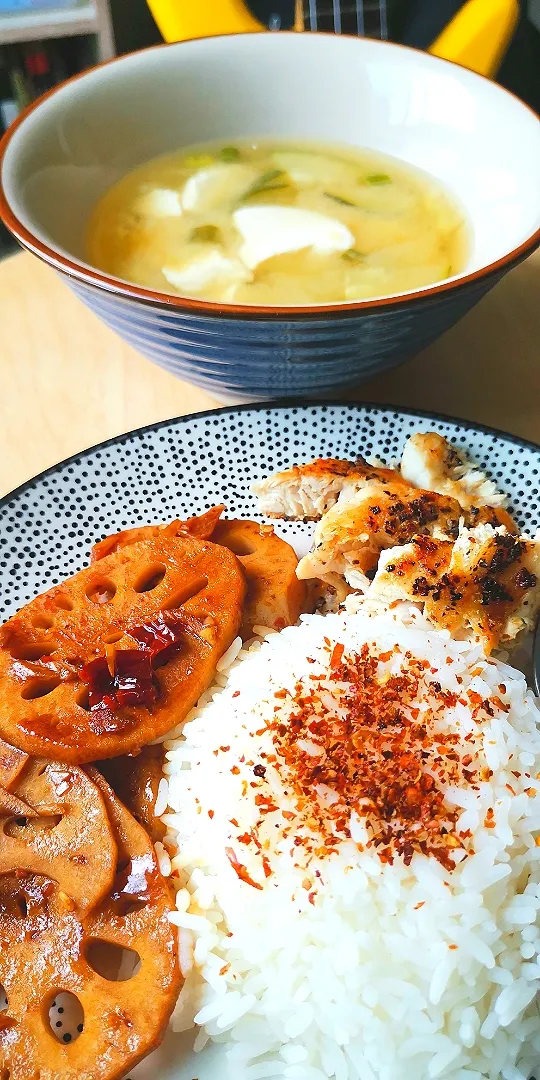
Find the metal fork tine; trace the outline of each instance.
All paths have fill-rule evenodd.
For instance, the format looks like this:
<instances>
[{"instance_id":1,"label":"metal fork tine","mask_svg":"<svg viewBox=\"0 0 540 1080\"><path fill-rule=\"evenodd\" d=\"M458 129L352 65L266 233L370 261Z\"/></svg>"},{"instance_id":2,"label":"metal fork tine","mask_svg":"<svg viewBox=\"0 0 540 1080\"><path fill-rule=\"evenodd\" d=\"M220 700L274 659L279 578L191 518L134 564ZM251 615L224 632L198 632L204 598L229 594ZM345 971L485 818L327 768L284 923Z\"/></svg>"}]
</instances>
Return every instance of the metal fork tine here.
<instances>
[{"instance_id":1,"label":"metal fork tine","mask_svg":"<svg viewBox=\"0 0 540 1080\"><path fill-rule=\"evenodd\" d=\"M363 0L356 0L356 10L357 32L359 36L363 36L365 27L364 26L364 17Z\"/></svg>"},{"instance_id":2,"label":"metal fork tine","mask_svg":"<svg viewBox=\"0 0 540 1080\"><path fill-rule=\"evenodd\" d=\"M333 8L334 30L336 34L341 34L341 17L340 0L333 0Z\"/></svg>"},{"instance_id":3,"label":"metal fork tine","mask_svg":"<svg viewBox=\"0 0 540 1080\"><path fill-rule=\"evenodd\" d=\"M540 697L540 616L535 628L533 643L533 661L532 674L533 688L536 695Z\"/></svg>"},{"instance_id":4,"label":"metal fork tine","mask_svg":"<svg viewBox=\"0 0 540 1080\"><path fill-rule=\"evenodd\" d=\"M382 40L386 40L388 36L387 4L385 0L379 0L380 22L380 35Z\"/></svg>"}]
</instances>

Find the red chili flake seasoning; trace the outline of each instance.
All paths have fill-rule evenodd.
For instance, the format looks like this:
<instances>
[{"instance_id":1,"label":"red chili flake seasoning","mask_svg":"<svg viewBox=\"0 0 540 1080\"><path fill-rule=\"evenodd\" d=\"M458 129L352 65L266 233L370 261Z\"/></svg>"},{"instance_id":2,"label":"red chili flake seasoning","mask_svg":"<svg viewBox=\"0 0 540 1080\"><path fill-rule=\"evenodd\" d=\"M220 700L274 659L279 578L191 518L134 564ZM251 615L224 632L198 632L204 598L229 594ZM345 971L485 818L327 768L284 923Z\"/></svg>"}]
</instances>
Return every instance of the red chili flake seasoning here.
<instances>
[{"instance_id":1,"label":"red chili flake seasoning","mask_svg":"<svg viewBox=\"0 0 540 1080\"><path fill-rule=\"evenodd\" d=\"M225 847L225 852L230 863L233 869L241 881L246 883L258 890L262 891L263 886L252 879L246 867L240 863L233 849L229 847Z\"/></svg>"},{"instance_id":2,"label":"red chili flake seasoning","mask_svg":"<svg viewBox=\"0 0 540 1080\"><path fill-rule=\"evenodd\" d=\"M106 657L99 657L85 665L81 670L81 678L89 686L88 699L90 710L105 709L112 712L124 707L142 705L149 707L156 701L157 692L153 674L151 653L141 650L130 649L116 651L114 669L112 674Z\"/></svg>"},{"instance_id":3,"label":"red chili flake seasoning","mask_svg":"<svg viewBox=\"0 0 540 1080\"><path fill-rule=\"evenodd\" d=\"M344 651L344 645L341 643L337 643L334 647L331 657L330 662L330 668L333 670L337 668L341 663Z\"/></svg>"},{"instance_id":4,"label":"red chili flake seasoning","mask_svg":"<svg viewBox=\"0 0 540 1080\"><path fill-rule=\"evenodd\" d=\"M291 697L289 721L285 724L282 709L269 728L278 755L276 765L296 802L298 826L295 842L316 855L336 852L339 842L350 837L349 821L353 812L365 818L370 836L368 846L375 848L382 862L390 863L398 856L408 865L416 851L436 857L448 871L455 867L452 851L467 848L455 829L460 811L445 804L443 791L451 784L476 784L476 771L463 769L473 761L470 754L461 762L459 734L445 730L444 719L451 695L430 679L429 664L409 653L400 657L400 671L394 674L380 668L394 653L377 653L374 645L364 645L359 653L345 657L330 650L329 670L323 684L316 689L299 684ZM306 753L305 740L313 744L315 753ZM419 702L428 708L418 710ZM332 798L324 797L329 788Z\"/></svg>"},{"instance_id":5,"label":"red chili flake seasoning","mask_svg":"<svg viewBox=\"0 0 540 1080\"><path fill-rule=\"evenodd\" d=\"M159 687L154 675L155 669L166 664L181 649L186 634L198 636L201 626L198 620L186 615L168 611L159 613L152 619L141 625L129 628L126 632L139 645L139 649L125 649L110 651L83 666L80 672L81 678L88 686L90 712L113 713L122 708L132 706L145 706L149 708L156 702L159 694Z\"/></svg>"}]
</instances>

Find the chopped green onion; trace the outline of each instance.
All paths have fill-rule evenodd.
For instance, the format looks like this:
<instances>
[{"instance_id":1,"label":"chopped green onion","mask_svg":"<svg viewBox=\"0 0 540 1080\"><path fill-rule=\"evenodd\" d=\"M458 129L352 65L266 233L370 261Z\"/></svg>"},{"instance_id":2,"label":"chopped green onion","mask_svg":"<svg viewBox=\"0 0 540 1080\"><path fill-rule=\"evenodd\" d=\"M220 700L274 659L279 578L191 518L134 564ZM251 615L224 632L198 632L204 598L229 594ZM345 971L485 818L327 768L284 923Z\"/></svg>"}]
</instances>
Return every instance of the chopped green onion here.
<instances>
[{"instance_id":1,"label":"chopped green onion","mask_svg":"<svg viewBox=\"0 0 540 1080\"><path fill-rule=\"evenodd\" d=\"M224 146L219 152L218 156L221 161L229 163L237 162L241 157L240 152L236 147L232 146Z\"/></svg>"},{"instance_id":2,"label":"chopped green onion","mask_svg":"<svg viewBox=\"0 0 540 1080\"><path fill-rule=\"evenodd\" d=\"M221 234L219 229L217 226L210 224L195 227L192 231L189 238L191 242L200 242L204 243L219 242L221 239Z\"/></svg>"},{"instance_id":3,"label":"chopped green onion","mask_svg":"<svg viewBox=\"0 0 540 1080\"><path fill-rule=\"evenodd\" d=\"M354 248L350 248L342 254L341 258L352 263L357 263L363 261L364 257L363 253Z\"/></svg>"},{"instance_id":4,"label":"chopped green onion","mask_svg":"<svg viewBox=\"0 0 540 1080\"><path fill-rule=\"evenodd\" d=\"M325 191L324 194L326 197L341 205L349 207L357 207L357 204L345 198L330 192Z\"/></svg>"},{"instance_id":5,"label":"chopped green onion","mask_svg":"<svg viewBox=\"0 0 540 1080\"><path fill-rule=\"evenodd\" d=\"M379 173L381 174L372 174L366 177L366 183L373 185L383 185L388 184L392 182L391 177L387 174Z\"/></svg>"},{"instance_id":6,"label":"chopped green onion","mask_svg":"<svg viewBox=\"0 0 540 1080\"><path fill-rule=\"evenodd\" d=\"M262 174L248 189L241 198L240 202L243 202L255 195L269 191L277 190L285 188L289 186L289 182L284 171L280 169L271 169Z\"/></svg>"}]
</instances>

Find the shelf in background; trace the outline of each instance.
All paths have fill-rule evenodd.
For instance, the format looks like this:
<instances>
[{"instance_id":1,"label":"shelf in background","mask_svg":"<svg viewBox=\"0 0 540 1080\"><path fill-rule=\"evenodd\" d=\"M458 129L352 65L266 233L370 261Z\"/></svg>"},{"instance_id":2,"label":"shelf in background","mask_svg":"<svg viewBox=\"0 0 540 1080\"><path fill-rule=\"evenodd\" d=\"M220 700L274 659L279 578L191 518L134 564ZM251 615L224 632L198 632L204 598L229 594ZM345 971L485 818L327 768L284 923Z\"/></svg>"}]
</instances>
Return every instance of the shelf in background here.
<instances>
[{"instance_id":1,"label":"shelf in background","mask_svg":"<svg viewBox=\"0 0 540 1080\"><path fill-rule=\"evenodd\" d=\"M0 45L30 41L99 33L100 23L98 11L94 3L87 2L71 8L44 10L24 13L4 14L0 15Z\"/></svg>"}]
</instances>

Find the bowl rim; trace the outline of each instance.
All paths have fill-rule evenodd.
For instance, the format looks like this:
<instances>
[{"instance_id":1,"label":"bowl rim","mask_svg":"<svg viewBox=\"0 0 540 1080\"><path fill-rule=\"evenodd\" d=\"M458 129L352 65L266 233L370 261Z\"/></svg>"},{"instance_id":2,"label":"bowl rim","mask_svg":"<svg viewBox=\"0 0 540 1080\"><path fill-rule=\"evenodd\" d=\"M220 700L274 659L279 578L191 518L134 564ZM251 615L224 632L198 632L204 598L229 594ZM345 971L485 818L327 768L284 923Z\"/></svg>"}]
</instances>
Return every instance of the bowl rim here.
<instances>
[{"instance_id":1,"label":"bowl rim","mask_svg":"<svg viewBox=\"0 0 540 1080\"><path fill-rule=\"evenodd\" d=\"M177 48L195 42L212 40L206 36L200 36L182 41L161 43L107 59L70 77L29 104L18 116L0 140L0 218L22 246L59 271L96 290L128 299L132 298L149 307L174 310L195 316L234 318L250 321L297 321L308 320L327 321L336 316L348 318L370 313L374 314L425 303L449 293L462 292L470 286L507 272L540 246L540 226L520 244L497 260L476 270L411 291L371 299L318 305L280 306L239 305L206 301L146 288L110 275L62 253L36 237L17 216L9 204L2 180L5 155L15 134L29 116L50 98L64 88L106 66L161 49ZM356 35L317 31L317 36L369 42L369 46L403 50L428 57L435 64L456 67L472 76L493 85L493 80L453 62L397 42L360 38ZM513 99L540 124L540 117L531 106L497 83L497 91ZM243 38L251 35L234 33L211 36L218 39ZM280 35L297 38L301 36L296 31L280 31Z\"/></svg>"}]
</instances>

